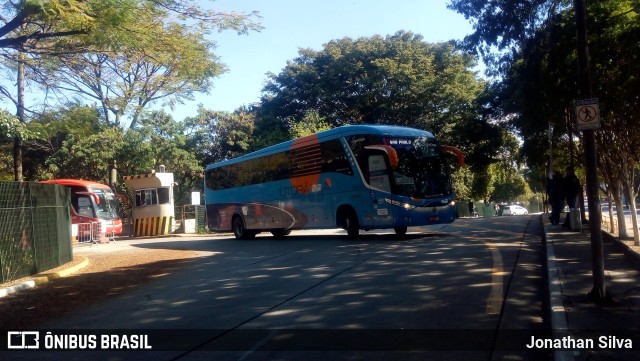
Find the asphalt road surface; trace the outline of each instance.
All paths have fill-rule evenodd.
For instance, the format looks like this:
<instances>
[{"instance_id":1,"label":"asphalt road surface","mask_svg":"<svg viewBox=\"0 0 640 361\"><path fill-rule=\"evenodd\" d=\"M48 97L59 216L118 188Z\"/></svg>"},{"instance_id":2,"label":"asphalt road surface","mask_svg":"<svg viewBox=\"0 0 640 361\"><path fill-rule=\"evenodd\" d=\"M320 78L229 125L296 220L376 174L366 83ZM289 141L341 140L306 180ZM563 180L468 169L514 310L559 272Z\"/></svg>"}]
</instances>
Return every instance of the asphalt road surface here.
<instances>
[{"instance_id":1,"label":"asphalt road surface","mask_svg":"<svg viewBox=\"0 0 640 361\"><path fill-rule=\"evenodd\" d=\"M449 225L411 228L406 238L398 238L391 232L363 232L359 240L351 240L336 231L300 231L280 241L264 235L248 242L222 237L206 239L150 241L142 246L152 248L175 247L208 251L210 256L200 258L183 270L152 282L132 292L45 326L55 335L72 334L97 335L95 348L100 348L101 334L119 333L125 337L111 339L111 347L149 346L152 350L134 351L60 351L10 353L11 358L19 359L168 360L356 360L364 359L405 360L549 360L550 354L530 351L524 345L534 335L545 335L545 288L542 232L538 216L505 216L492 218L461 219Z\"/></svg>"}]
</instances>

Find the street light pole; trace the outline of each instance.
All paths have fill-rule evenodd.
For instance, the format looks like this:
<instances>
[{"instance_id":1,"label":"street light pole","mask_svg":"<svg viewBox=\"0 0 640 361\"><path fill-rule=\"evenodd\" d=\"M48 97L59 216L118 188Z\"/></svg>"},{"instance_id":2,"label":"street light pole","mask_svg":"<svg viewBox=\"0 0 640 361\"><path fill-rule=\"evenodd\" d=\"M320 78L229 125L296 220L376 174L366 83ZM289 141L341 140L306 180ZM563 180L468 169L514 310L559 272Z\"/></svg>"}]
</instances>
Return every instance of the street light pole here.
<instances>
[{"instance_id":1,"label":"street light pole","mask_svg":"<svg viewBox=\"0 0 640 361\"><path fill-rule=\"evenodd\" d=\"M597 162L597 154L594 129L585 129L583 132L585 152L586 177L591 239L593 287L589 295L595 302L602 303L607 299L607 295L604 274L604 260L601 227L601 211L598 193ZM582 99L593 99L593 94L589 61L586 26L586 14L584 0L574 0L574 8L577 27L577 45L580 91Z\"/></svg>"}]
</instances>

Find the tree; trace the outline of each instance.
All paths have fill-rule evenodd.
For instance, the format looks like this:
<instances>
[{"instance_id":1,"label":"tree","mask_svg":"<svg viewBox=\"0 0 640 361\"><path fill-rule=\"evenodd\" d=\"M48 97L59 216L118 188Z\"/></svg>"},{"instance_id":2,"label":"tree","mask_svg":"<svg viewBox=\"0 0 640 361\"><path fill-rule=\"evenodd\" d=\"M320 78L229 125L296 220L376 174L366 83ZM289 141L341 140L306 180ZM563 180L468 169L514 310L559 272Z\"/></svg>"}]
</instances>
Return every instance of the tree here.
<instances>
[{"instance_id":1,"label":"tree","mask_svg":"<svg viewBox=\"0 0 640 361\"><path fill-rule=\"evenodd\" d=\"M184 29L192 27L199 30L191 32L187 31L182 34L201 34L221 29L234 29L241 33L260 28L252 19L258 14L225 13L202 9L195 0L89 0L52 0L48 1L30 0L6 1L1 14L6 23L0 28L0 49L4 58L18 63L20 67L29 64L36 74L39 69L35 64L23 60L23 54L39 57L58 56L90 52L101 54L116 52L120 49L140 51L151 44L158 45L167 39L156 32L162 24L168 23L170 27L179 23ZM16 179L23 179L20 168L22 161L22 145L17 138L14 145L15 157ZM156 86L139 98L137 110L158 95ZM19 118L24 122L22 103L17 99L13 100L18 105ZM12 97L9 90L2 88L0 92L7 96ZM190 79L187 84L198 83Z\"/></svg>"},{"instance_id":2,"label":"tree","mask_svg":"<svg viewBox=\"0 0 640 361\"><path fill-rule=\"evenodd\" d=\"M505 76L503 98L504 114L508 115L525 140L524 150L528 158L539 164L545 160L541 155L548 128L552 124L554 144L567 143L565 111L577 97L575 36L576 32L574 15L569 2L561 1L507 2L499 1L481 2L474 0L452 1L452 7L476 21L474 34L466 39L468 44L481 51L489 49L488 44L502 50L509 49L494 69ZM640 34L639 7L637 1L621 0L589 2L587 10L591 62L593 70L593 89L600 102L602 128L596 131L600 172L609 188L608 192L619 202L623 192L631 199L635 199L634 176L639 161L637 148L640 144L640 133L637 129L637 115L639 111L640 80L635 76L639 71L640 50L636 44ZM620 225L622 234L626 233L623 216ZM636 228L633 237L640 244ZM510 13L502 10L514 8Z\"/></svg>"},{"instance_id":3,"label":"tree","mask_svg":"<svg viewBox=\"0 0 640 361\"><path fill-rule=\"evenodd\" d=\"M124 115L131 115L130 129L136 126L145 108L151 103L164 99L171 105L184 100L193 99L193 92L207 92L212 86L211 79L223 72L225 68L209 51L212 45L202 39L201 35L190 35L186 37L181 34L172 40L175 45L180 44L181 49L178 53L175 47L166 48L154 53L150 50L144 50L144 54L133 51L121 51L115 55L88 53L57 57L48 62L48 71L41 84L45 84L48 88L95 100L101 104L106 124L121 127Z\"/></svg>"},{"instance_id":4,"label":"tree","mask_svg":"<svg viewBox=\"0 0 640 361\"><path fill-rule=\"evenodd\" d=\"M205 35L219 25L219 30L234 28L243 34L250 29L259 30L260 26L245 19L241 22L235 21L229 24L216 22L210 23L199 18L191 18L189 22L178 22L169 11L157 11L140 14L133 30L136 35L129 43L113 51L88 52L59 55L55 57L47 57L45 62L47 71L39 82L50 89L79 95L98 102L102 105L107 123L120 126L125 113L131 116L130 127L135 127L144 109L151 103L161 100L172 106L177 102L193 99L194 92L208 92L212 86L212 80L227 69L212 52L215 47L215 43L206 39ZM218 17L229 16L218 13ZM111 113L115 118L110 122ZM192 16L199 14L195 10Z\"/></svg>"},{"instance_id":5,"label":"tree","mask_svg":"<svg viewBox=\"0 0 640 361\"><path fill-rule=\"evenodd\" d=\"M484 88L484 84L469 69L475 65L472 59L462 54L450 43L430 44L422 41L422 37L409 32L399 32L392 36L334 40L327 43L321 51L306 49L300 51L300 56L288 64L279 75L271 74L264 89L265 95L262 100L262 107L273 111L273 116L283 121L300 121L310 111L316 112L335 126L346 124L373 123L408 125L425 127L434 126L435 131L445 133L461 117L473 110L473 102Z\"/></svg>"},{"instance_id":6,"label":"tree","mask_svg":"<svg viewBox=\"0 0 640 361\"><path fill-rule=\"evenodd\" d=\"M492 165L492 167L496 167L493 171L495 175L493 197L496 201L507 202L519 201L526 200L528 193L528 188L525 179L520 175L514 172L512 168L503 168L497 165Z\"/></svg>"},{"instance_id":7,"label":"tree","mask_svg":"<svg viewBox=\"0 0 640 361\"><path fill-rule=\"evenodd\" d=\"M521 49L523 43L534 36L543 24L545 24L556 15L571 8L572 0L536 0L530 1L488 0L451 0L447 7L465 16L472 21L474 32L464 38L463 44L466 49L473 50L483 58L490 74L497 75L503 74L509 64L515 61L514 55Z\"/></svg>"},{"instance_id":8,"label":"tree","mask_svg":"<svg viewBox=\"0 0 640 361\"><path fill-rule=\"evenodd\" d=\"M182 122L175 121L172 116L162 111L155 111L142 117L139 124L133 129L126 132L121 152L116 155L118 170L121 175L132 175L145 173L152 169L156 170L163 164L168 172L174 173L174 178L177 184L174 188L175 204L189 204L192 189L202 190L202 167L195 152L189 146L189 139L186 134L186 125Z\"/></svg>"},{"instance_id":9,"label":"tree","mask_svg":"<svg viewBox=\"0 0 640 361\"><path fill-rule=\"evenodd\" d=\"M431 131L443 142L461 147L470 161L482 168L489 164L501 141L501 133L483 117L483 107L486 85L471 69L475 64L472 57L463 53L451 42L432 44L424 42L422 36L402 31L390 36L377 36L356 39L346 38L330 41L319 51L308 49L300 50L299 57L289 62L280 74L270 74L256 117L256 129L274 129L277 135L289 135L291 127L303 121L308 114L316 114L332 126L367 123L399 125L410 126Z\"/></svg>"},{"instance_id":10,"label":"tree","mask_svg":"<svg viewBox=\"0 0 640 361\"><path fill-rule=\"evenodd\" d=\"M24 141L25 149L24 172L27 179L46 179L61 176L55 159L49 159L65 147L65 142L72 144L76 142L81 142L90 137L103 131L105 127L101 125L99 112L94 108L85 106L77 103L73 103L62 107L36 115L25 127L32 133L36 135ZM64 170L72 173L78 171L81 178L94 179L86 174L80 173L85 170L80 166L77 171L70 167Z\"/></svg>"},{"instance_id":11,"label":"tree","mask_svg":"<svg viewBox=\"0 0 640 361\"><path fill-rule=\"evenodd\" d=\"M123 140L124 134L118 128L105 128L99 132L83 137L72 133L68 134L59 149L47 159L47 164L50 172L54 178L75 178L93 180L108 183L108 177L111 161L112 159L116 159L123 146Z\"/></svg>"},{"instance_id":12,"label":"tree","mask_svg":"<svg viewBox=\"0 0 640 361\"><path fill-rule=\"evenodd\" d=\"M0 180L8 180L14 178L14 168L13 155L14 143L17 139L21 141L25 139L29 134L25 124L21 122L16 116L10 114L4 110L0 110L0 175Z\"/></svg>"},{"instance_id":13,"label":"tree","mask_svg":"<svg viewBox=\"0 0 640 361\"><path fill-rule=\"evenodd\" d=\"M299 138L323 131L328 130L332 128L330 124L326 120L316 113L312 112L305 115L301 122L298 122L291 125L291 131L290 137L293 139Z\"/></svg>"},{"instance_id":14,"label":"tree","mask_svg":"<svg viewBox=\"0 0 640 361\"><path fill-rule=\"evenodd\" d=\"M254 131L254 117L252 113L246 112L246 109L241 108L232 113L208 110L200 106L197 117L187 117L184 121L187 127L186 133L189 139L188 146L195 153L197 158L203 166L242 155L248 151Z\"/></svg>"},{"instance_id":15,"label":"tree","mask_svg":"<svg viewBox=\"0 0 640 361\"><path fill-rule=\"evenodd\" d=\"M138 26L147 24L140 19L156 18L156 22L166 21L166 15L170 13L174 20L190 24L204 32L209 32L220 29L233 29L241 33L260 27L250 19L257 17L257 13L245 14L232 12L228 13L205 9L195 0L20 0L16 1L5 1L1 8L4 25L0 27L0 49L11 49L32 54L50 54L65 51L83 52L89 49L117 49L121 46L131 45L132 41L151 39L156 35L153 28L148 29Z\"/></svg>"}]
</instances>

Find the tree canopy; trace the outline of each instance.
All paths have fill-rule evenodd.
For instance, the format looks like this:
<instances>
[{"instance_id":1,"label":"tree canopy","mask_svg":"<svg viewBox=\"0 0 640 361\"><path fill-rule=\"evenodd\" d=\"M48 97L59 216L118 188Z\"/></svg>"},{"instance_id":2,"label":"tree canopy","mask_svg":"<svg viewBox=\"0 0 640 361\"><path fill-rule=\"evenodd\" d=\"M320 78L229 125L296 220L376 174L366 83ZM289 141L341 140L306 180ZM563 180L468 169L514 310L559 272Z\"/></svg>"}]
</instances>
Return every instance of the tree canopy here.
<instances>
[{"instance_id":1,"label":"tree canopy","mask_svg":"<svg viewBox=\"0 0 640 361\"><path fill-rule=\"evenodd\" d=\"M496 97L504 119L519 132L524 141L523 152L531 169L562 168L578 160L581 148L579 133L575 130L574 101L583 97L577 85L580 76L577 71L576 32L576 18L570 1L535 1L531 2L456 0L451 2L452 8L475 20L475 32L466 39L467 45L481 52L488 51L488 45L494 46L492 57L501 61L493 64L493 73L503 75ZM636 199L635 178L640 161L637 148L640 143L640 133L637 128L640 100L640 81L637 76L639 72L640 4L637 0L608 0L587 3L587 28L593 93L599 100L602 127L595 132L598 149L598 169L607 190L620 206L623 192L628 199ZM623 216L619 221L622 235L627 233ZM571 141L576 142L575 155L567 151ZM543 152L544 146L552 148L551 152Z\"/></svg>"},{"instance_id":2,"label":"tree canopy","mask_svg":"<svg viewBox=\"0 0 640 361\"><path fill-rule=\"evenodd\" d=\"M102 102L107 118L110 111L117 118L128 112L136 122L143 108L151 101L169 97L171 102L189 99L194 91L209 91L212 79L226 69L212 52L215 42L205 40L205 36L215 31L232 30L242 34L263 28L255 21L260 17L255 13L222 12L206 9L196 0L48 0L5 1L0 14L5 23L0 29L0 54L11 63L20 63L30 66L30 78L48 89L68 90ZM2 87L1 92L18 103L9 90ZM29 58L18 58L15 53L28 54ZM51 70L43 74L43 69Z\"/></svg>"},{"instance_id":3,"label":"tree canopy","mask_svg":"<svg viewBox=\"0 0 640 361\"><path fill-rule=\"evenodd\" d=\"M382 123L404 125L446 125L472 111L474 99L484 90L484 83L476 77L472 69L475 64L472 58L463 54L451 43L430 44L423 41L422 36L407 32L399 32L394 35L385 37L379 36L356 39L346 38L330 41L319 51L308 49L300 50L300 56L287 64L280 74L270 74L268 84L264 87L263 107L282 120L302 119L308 112L314 111L335 125L359 123Z\"/></svg>"},{"instance_id":4,"label":"tree canopy","mask_svg":"<svg viewBox=\"0 0 640 361\"><path fill-rule=\"evenodd\" d=\"M429 130L444 142L462 147L471 164L487 167L501 142L501 134L483 115L483 101L487 89L484 81L478 77L473 69L475 65L473 58L461 51L451 41L433 44L425 42L421 36L410 32L400 31L393 35L366 37L357 39L345 38L331 41L324 45L322 50L302 49L298 57L288 62L286 67L278 74L270 74L256 118L256 128L275 129L282 134L288 134L294 125L305 121L312 113L331 126L362 123L404 125Z\"/></svg>"}]
</instances>

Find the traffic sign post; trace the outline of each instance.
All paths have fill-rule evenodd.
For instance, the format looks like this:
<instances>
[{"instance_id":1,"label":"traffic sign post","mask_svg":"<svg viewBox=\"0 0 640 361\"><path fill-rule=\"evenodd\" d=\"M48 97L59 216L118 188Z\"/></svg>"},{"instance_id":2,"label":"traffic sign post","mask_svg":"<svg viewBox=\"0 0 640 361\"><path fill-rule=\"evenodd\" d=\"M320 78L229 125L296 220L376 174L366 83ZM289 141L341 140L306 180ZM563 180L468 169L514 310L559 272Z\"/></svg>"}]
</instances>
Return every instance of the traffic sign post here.
<instances>
[{"instance_id":1,"label":"traffic sign post","mask_svg":"<svg viewBox=\"0 0 640 361\"><path fill-rule=\"evenodd\" d=\"M578 100L575 103L575 107L577 123L577 127L579 130L598 129L600 128L600 120L599 103L597 98L590 99Z\"/></svg>"}]
</instances>

